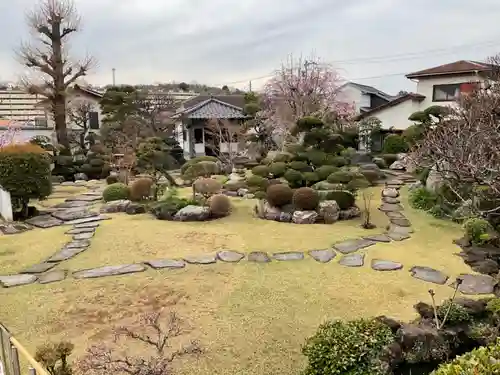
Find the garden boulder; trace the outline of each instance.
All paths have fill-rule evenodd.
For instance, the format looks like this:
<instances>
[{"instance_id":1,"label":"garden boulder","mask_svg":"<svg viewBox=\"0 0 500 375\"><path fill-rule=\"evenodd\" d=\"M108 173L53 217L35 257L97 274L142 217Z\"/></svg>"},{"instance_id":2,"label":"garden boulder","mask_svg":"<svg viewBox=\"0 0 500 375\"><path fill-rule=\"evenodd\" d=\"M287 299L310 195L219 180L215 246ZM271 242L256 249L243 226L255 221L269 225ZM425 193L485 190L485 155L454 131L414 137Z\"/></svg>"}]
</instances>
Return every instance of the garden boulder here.
<instances>
[{"instance_id":1,"label":"garden boulder","mask_svg":"<svg viewBox=\"0 0 500 375\"><path fill-rule=\"evenodd\" d=\"M318 217L318 213L315 211L295 211L293 214L292 218L292 222L296 224L314 224L316 221Z\"/></svg>"},{"instance_id":2,"label":"garden boulder","mask_svg":"<svg viewBox=\"0 0 500 375\"><path fill-rule=\"evenodd\" d=\"M405 164L401 161L397 160L390 165L389 169L394 170L405 170Z\"/></svg>"},{"instance_id":3,"label":"garden boulder","mask_svg":"<svg viewBox=\"0 0 500 375\"><path fill-rule=\"evenodd\" d=\"M210 215L210 211L209 207L201 206L188 205L177 212L174 216L174 220L179 221L204 221L209 219Z\"/></svg>"},{"instance_id":4,"label":"garden boulder","mask_svg":"<svg viewBox=\"0 0 500 375\"><path fill-rule=\"evenodd\" d=\"M86 181L88 180L88 176L84 173L76 173L74 176L75 180Z\"/></svg>"},{"instance_id":5,"label":"garden boulder","mask_svg":"<svg viewBox=\"0 0 500 375\"><path fill-rule=\"evenodd\" d=\"M340 213L340 208L335 200L327 200L319 203L318 210L318 219L322 221L326 224L332 224L338 221Z\"/></svg>"}]
</instances>

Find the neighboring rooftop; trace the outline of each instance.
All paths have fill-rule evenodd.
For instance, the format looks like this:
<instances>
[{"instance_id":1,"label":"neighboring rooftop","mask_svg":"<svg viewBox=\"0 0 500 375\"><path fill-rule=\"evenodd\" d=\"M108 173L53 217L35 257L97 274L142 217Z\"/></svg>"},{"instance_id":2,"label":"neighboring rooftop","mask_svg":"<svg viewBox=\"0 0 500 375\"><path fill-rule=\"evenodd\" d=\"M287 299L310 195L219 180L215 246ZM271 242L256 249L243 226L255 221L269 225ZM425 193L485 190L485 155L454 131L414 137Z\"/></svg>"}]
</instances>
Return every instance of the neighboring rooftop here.
<instances>
[{"instance_id":1,"label":"neighboring rooftop","mask_svg":"<svg viewBox=\"0 0 500 375\"><path fill-rule=\"evenodd\" d=\"M490 71L493 69L494 65L486 63L468 60L460 60L458 61L434 67L411 73L405 76L410 79L415 78L421 78L442 75L465 74L469 73L473 74L477 73Z\"/></svg>"},{"instance_id":2,"label":"neighboring rooftop","mask_svg":"<svg viewBox=\"0 0 500 375\"><path fill-rule=\"evenodd\" d=\"M183 104L184 110L190 109L192 107L197 105L210 99L215 99L221 102L237 107L241 110L243 110L245 103L244 95L199 95L195 97L187 100Z\"/></svg>"},{"instance_id":3,"label":"neighboring rooftop","mask_svg":"<svg viewBox=\"0 0 500 375\"><path fill-rule=\"evenodd\" d=\"M247 117L243 112L243 108L238 106L233 105L227 102L214 97L208 97L208 99L204 100L181 111L174 115L174 119L181 116L192 119L211 119L215 118L222 119L242 119Z\"/></svg>"},{"instance_id":4,"label":"neighboring rooftop","mask_svg":"<svg viewBox=\"0 0 500 375\"><path fill-rule=\"evenodd\" d=\"M407 93L400 96L386 103L371 110L362 113L356 117L356 120L360 120L367 117L371 116L375 113L387 108L392 107L406 101L410 100L419 101L423 101L426 96L415 93Z\"/></svg>"},{"instance_id":5,"label":"neighboring rooftop","mask_svg":"<svg viewBox=\"0 0 500 375\"><path fill-rule=\"evenodd\" d=\"M363 93L376 95L386 100L393 100L394 98L393 96L386 93L371 86L365 85L350 81L345 84L346 85L351 85L356 87L363 92Z\"/></svg>"}]
</instances>

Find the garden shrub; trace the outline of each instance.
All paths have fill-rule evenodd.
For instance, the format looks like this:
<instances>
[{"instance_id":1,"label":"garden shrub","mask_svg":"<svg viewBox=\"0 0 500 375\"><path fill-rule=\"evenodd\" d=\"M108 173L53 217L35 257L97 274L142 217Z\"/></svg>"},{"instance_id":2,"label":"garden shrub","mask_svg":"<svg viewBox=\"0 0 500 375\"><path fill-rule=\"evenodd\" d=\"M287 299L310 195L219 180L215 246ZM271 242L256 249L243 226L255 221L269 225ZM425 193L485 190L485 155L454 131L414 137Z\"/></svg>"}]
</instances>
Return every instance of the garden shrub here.
<instances>
[{"instance_id":1,"label":"garden shrub","mask_svg":"<svg viewBox=\"0 0 500 375\"><path fill-rule=\"evenodd\" d=\"M348 165L349 163L347 159L341 156L336 156L332 158L331 157L330 164L336 167L342 167Z\"/></svg>"},{"instance_id":2,"label":"garden shrub","mask_svg":"<svg viewBox=\"0 0 500 375\"><path fill-rule=\"evenodd\" d=\"M271 157L271 156L266 157L264 160L265 163L282 162L287 162L291 160L291 155L288 153L276 153L275 155Z\"/></svg>"},{"instance_id":3,"label":"garden shrub","mask_svg":"<svg viewBox=\"0 0 500 375\"><path fill-rule=\"evenodd\" d=\"M178 197L178 193L177 190L169 190L159 201L154 203L150 206L150 210L153 215L158 219L163 220L172 220L174 215L181 209L189 205L199 205L198 201L191 199L182 198Z\"/></svg>"},{"instance_id":4,"label":"garden shrub","mask_svg":"<svg viewBox=\"0 0 500 375\"><path fill-rule=\"evenodd\" d=\"M74 176L77 172L77 166L73 159L72 155L64 155L60 154L53 157L54 163L54 168L52 171L52 175L58 175L63 177L66 181L70 181L74 180Z\"/></svg>"},{"instance_id":5,"label":"garden shrub","mask_svg":"<svg viewBox=\"0 0 500 375\"><path fill-rule=\"evenodd\" d=\"M110 185L109 185L104 189L103 194L103 200L106 202L128 199L129 197L129 190L128 186L122 183L115 183Z\"/></svg>"},{"instance_id":6,"label":"garden shrub","mask_svg":"<svg viewBox=\"0 0 500 375\"><path fill-rule=\"evenodd\" d=\"M352 174L348 172L344 171L338 171L333 173L327 177L327 181L330 183L337 183L346 184L352 180Z\"/></svg>"},{"instance_id":7,"label":"garden shrub","mask_svg":"<svg viewBox=\"0 0 500 375\"><path fill-rule=\"evenodd\" d=\"M304 374L309 375L381 375L386 373L381 367L380 359L384 354L387 347L395 340L390 328L377 320L358 319L353 321L344 322L338 320L322 324L314 336L308 339L302 349L303 354L307 357L308 362Z\"/></svg>"},{"instance_id":8,"label":"garden shrub","mask_svg":"<svg viewBox=\"0 0 500 375\"><path fill-rule=\"evenodd\" d=\"M384 160L387 166L390 167L394 162L398 160L398 156L395 154L390 153L392 154L387 153L389 154L383 154L382 157Z\"/></svg>"},{"instance_id":9,"label":"garden shrub","mask_svg":"<svg viewBox=\"0 0 500 375\"><path fill-rule=\"evenodd\" d=\"M431 373L431 375L494 375L500 373L500 339L496 343L488 346L475 349L463 355L457 357L450 363L440 365L438 369Z\"/></svg>"},{"instance_id":10,"label":"garden shrub","mask_svg":"<svg viewBox=\"0 0 500 375\"><path fill-rule=\"evenodd\" d=\"M403 153L408 151L408 145L404 138L400 135L394 134L390 134L384 139L383 146L383 152L387 154L394 154Z\"/></svg>"},{"instance_id":11,"label":"garden shrub","mask_svg":"<svg viewBox=\"0 0 500 375\"><path fill-rule=\"evenodd\" d=\"M182 178L187 180L191 180L200 177L209 177L212 175L216 175L221 172L218 164L212 161L200 161L191 165L186 169L184 174L182 174Z\"/></svg>"},{"instance_id":12,"label":"garden shrub","mask_svg":"<svg viewBox=\"0 0 500 375\"><path fill-rule=\"evenodd\" d=\"M308 157L306 152L301 152L299 153L293 154L291 157L290 162L299 161L299 162L303 162L307 165Z\"/></svg>"},{"instance_id":13,"label":"garden shrub","mask_svg":"<svg viewBox=\"0 0 500 375\"><path fill-rule=\"evenodd\" d=\"M427 168L423 168L419 171L417 171L418 179L421 183L425 186L427 180L430 172L431 168L425 167Z\"/></svg>"},{"instance_id":14,"label":"garden shrub","mask_svg":"<svg viewBox=\"0 0 500 375\"><path fill-rule=\"evenodd\" d=\"M146 199L150 197L152 190L153 182L154 181L150 178L143 177L145 178L139 178L132 182L130 189L130 199L134 201L138 201Z\"/></svg>"},{"instance_id":15,"label":"garden shrub","mask_svg":"<svg viewBox=\"0 0 500 375\"><path fill-rule=\"evenodd\" d=\"M263 177L255 175L251 176L247 178L247 183L249 187L254 187L259 189L260 190L265 191L269 183L267 179Z\"/></svg>"},{"instance_id":16,"label":"garden shrub","mask_svg":"<svg viewBox=\"0 0 500 375\"><path fill-rule=\"evenodd\" d=\"M210 209L210 213L212 217L217 218L225 217L229 215L231 210L231 205L230 198L223 194L217 194L212 196L208 199L207 203Z\"/></svg>"},{"instance_id":17,"label":"garden shrub","mask_svg":"<svg viewBox=\"0 0 500 375\"><path fill-rule=\"evenodd\" d=\"M326 193L325 200L335 200L339 206L340 209L343 210L349 209L355 205L355 197L351 192L343 190L335 190L333 191L329 191Z\"/></svg>"},{"instance_id":18,"label":"garden shrub","mask_svg":"<svg viewBox=\"0 0 500 375\"><path fill-rule=\"evenodd\" d=\"M304 172L303 175L304 175L304 179L307 185L308 186L309 186L321 180L316 172Z\"/></svg>"},{"instance_id":19,"label":"garden shrub","mask_svg":"<svg viewBox=\"0 0 500 375\"><path fill-rule=\"evenodd\" d=\"M317 167L321 166L325 164L327 160L327 154L324 152L320 150L311 150L306 153L309 162L313 165Z\"/></svg>"},{"instance_id":20,"label":"garden shrub","mask_svg":"<svg viewBox=\"0 0 500 375\"><path fill-rule=\"evenodd\" d=\"M362 177L356 177L358 178L354 178L347 184L346 189L349 191L354 193L361 189L363 189L367 188L372 185L366 178Z\"/></svg>"},{"instance_id":21,"label":"garden shrub","mask_svg":"<svg viewBox=\"0 0 500 375\"><path fill-rule=\"evenodd\" d=\"M387 169L388 167L387 163L386 162L383 158L377 157L376 156L373 160L373 163L379 167L381 169Z\"/></svg>"},{"instance_id":22,"label":"garden shrub","mask_svg":"<svg viewBox=\"0 0 500 375\"><path fill-rule=\"evenodd\" d=\"M282 184L276 184L268 187L266 193L266 198L271 206L280 207L292 203L293 191L289 186Z\"/></svg>"},{"instance_id":23,"label":"garden shrub","mask_svg":"<svg viewBox=\"0 0 500 375\"><path fill-rule=\"evenodd\" d=\"M335 172L337 172L339 169L336 167L332 165L323 165L316 169L315 171L317 174L320 180L320 181L325 180L329 177L328 176Z\"/></svg>"},{"instance_id":24,"label":"garden shrub","mask_svg":"<svg viewBox=\"0 0 500 375\"><path fill-rule=\"evenodd\" d=\"M345 185L337 183L332 183L325 181L320 181L312 186L313 189L318 190L341 190L345 189Z\"/></svg>"},{"instance_id":25,"label":"garden shrub","mask_svg":"<svg viewBox=\"0 0 500 375\"><path fill-rule=\"evenodd\" d=\"M491 225L487 220L480 218L471 218L464 222L463 226L465 237L470 240L472 244L477 245L483 245L491 240L491 233L493 233L493 229Z\"/></svg>"},{"instance_id":26,"label":"garden shrub","mask_svg":"<svg viewBox=\"0 0 500 375\"><path fill-rule=\"evenodd\" d=\"M253 175L259 176L267 178L270 172L270 168L268 166L264 165L260 165L255 167L251 170Z\"/></svg>"},{"instance_id":27,"label":"garden shrub","mask_svg":"<svg viewBox=\"0 0 500 375\"><path fill-rule=\"evenodd\" d=\"M451 300L447 300L437 308L437 314L441 322L442 322L449 308L449 312L445 324L450 325L455 325L469 321L473 318L471 316L463 306L453 302Z\"/></svg>"},{"instance_id":28,"label":"garden shrub","mask_svg":"<svg viewBox=\"0 0 500 375\"><path fill-rule=\"evenodd\" d=\"M360 172L364 177L371 185L375 185L375 184L380 178L379 172L375 170L368 170L364 169L366 170L361 170Z\"/></svg>"},{"instance_id":29,"label":"garden shrub","mask_svg":"<svg viewBox=\"0 0 500 375\"><path fill-rule=\"evenodd\" d=\"M297 209L307 211L312 210L316 210L319 203L319 196L317 192L313 189L308 187L300 187L293 193L292 202Z\"/></svg>"},{"instance_id":30,"label":"garden shrub","mask_svg":"<svg viewBox=\"0 0 500 375\"><path fill-rule=\"evenodd\" d=\"M4 189L10 193L13 205L15 210L26 210L30 199L43 199L50 195L52 191L51 173L50 166L51 162L49 156L44 149L37 145L27 143L10 145L0 148L0 184Z\"/></svg>"},{"instance_id":31,"label":"garden shrub","mask_svg":"<svg viewBox=\"0 0 500 375\"><path fill-rule=\"evenodd\" d=\"M294 170L301 172L305 172L313 170L311 168L306 162L296 160L298 161L293 161L289 163L289 167Z\"/></svg>"},{"instance_id":32,"label":"garden shrub","mask_svg":"<svg viewBox=\"0 0 500 375\"><path fill-rule=\"evenodd\" d=\"M284 173L284 178L288 181L292 188L293 187L298 187L302 186L304 181L304 177L302 173L293 169L289 169Z\"/></svg>"},{"instance_id":33,"label":"garden shrub","mask_svg":"<svg viewBox=\"0 0 500 375\"><path fill-rule=\"evenodd\" d=\"M181 167L181 173L183 176L189 167L202 161L210 161L215 163L218 162L218 158L217 158L213 156L199 156L201 157L196 157L189 160Z\"/></svg>"},{"instance_id":34,"label":"garden shrub","mask_svg":"<svg viewBox=\"0 0 500 375\"><path fill-rule=\"evenodd\" d=\"M274 162L270 164L269 168L269 172L275 177L281 177L285 174L287 167L286 163L284 162Z\"/></svg>"},{"instance_id":35,"label":"garden shrub","mask_svg":"<svg viewBox=\"0 0 500 375\"><path fill-rule=\"evenodd\" d=\"M266 199L266 192L262 191L256 191L254 194L255 198L260 200L262 199Z\"/></svg>"},{"instance_id":36,"label":"garden shrub","mask_svg":"<svg viewBox=\"0 0 500 375\"><path fill-rule=\"evenodd\" d=\"M227 176L223 175L214 174L216 175L212 175L211 178L216 180L223 185L230 180L229 179Z\"/></svg>"},{"instance_id":37,"label":"garden shrub","mask_svg":"<svg viewBox=\"0 0 500 375\"><path fill-rule=\"evenodd\" d=\"M198 193L202 195L207 198L220 192L222 188L222 184L216 180L211 178L199 178L192 184L194 194Z\"/></svg>"},{"instance_id":38,"label":"garden shrub","mask_svg":"<svg viewBox=\"0 0 500 375\"><path fill-rule=\"evenodd\" d=\"M437 195L431 191L423 187L412 190L410 193L409 198L409 202L410 206L416 209L419 209L427 211L434 207L437 202Z\"/></svg>"},{"instance_id":39,"label":"garden shrub","mask_svg":"<svg viewBox=\"0 0 500 375\"><path fill-rule=\"evenodd\" d=\"M235 181L237 180L230 180L224 184L224 189L230 191L237 191L242 188L246 188L247 186L247 182L243 180Z\"/></svg>"},{"instance_id":40,"label":"garden shrub","mask_svg":"<svg viewBox=\"0 0 500 375\"><path fill-rule=\"evenodd\" d=\"M90 179L100 179L105 178L110 174L111 168L109 164L107 152L104 146L100 144L96 144L91 147L90 151L86 155L85 159L77 161L75 159L74 164L83 163L81 166L77 168L76 172L80 172L85 174Z\"/></svg>"}]
</instances>

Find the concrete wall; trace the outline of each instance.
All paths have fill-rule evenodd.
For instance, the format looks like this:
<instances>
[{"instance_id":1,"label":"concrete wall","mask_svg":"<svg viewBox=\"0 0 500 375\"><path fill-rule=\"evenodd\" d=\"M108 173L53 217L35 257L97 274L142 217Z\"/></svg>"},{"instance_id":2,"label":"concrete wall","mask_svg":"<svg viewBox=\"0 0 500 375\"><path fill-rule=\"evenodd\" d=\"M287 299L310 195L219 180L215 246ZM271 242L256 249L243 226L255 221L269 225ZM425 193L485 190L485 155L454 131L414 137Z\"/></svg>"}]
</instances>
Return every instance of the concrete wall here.
<instances>
[{"instance_id":1,"label":"concrete wall","mask_svg":"<svg viewBox=\"0 0 500 375\"><path fill-rule=\"evenodd\" d=\"M386 108L374 113L374 117L377 117L382 123L382 129L388 130L392 128L398 130L402 130L406 129L414 123L407 118L413 113L417 111L421 108L420 102L412 100L408 100L394 106Z\"/></svg>"},{"instance_id":2,"label":"concrete wall","mask_svg":"<svg viewBox=\"0 0 500 375\"><path fill-rule=\"evenodd\" d=\"M13 214L10 193L4 190L0 187L0 215L4 220L8 221L12 221L13 219Z\"/></svg>"},{"instance_id":3,"label":"concrete wall","mask_svg":"<svg viewBox=\"0 0 500 375\"><path fill-rule=\"evenodd\" d=\"M99 127L101 127L103 115L99 104L99 100L93 96L78 92L79 93L72 93L68 95L67 104L67 109L74 109L78 107L82 102L90 103L91 107L91 110L98 113L99 123ZM48 124L49 128L53 128L55 125L53 117L51 113L47 109L48 117ZM67 120L67 125L68 129L73 129L78 130L82 128L71 122L68 115ZM93 132L98 132L98 130L92 129Z\"/></svg>"}]
</instances>

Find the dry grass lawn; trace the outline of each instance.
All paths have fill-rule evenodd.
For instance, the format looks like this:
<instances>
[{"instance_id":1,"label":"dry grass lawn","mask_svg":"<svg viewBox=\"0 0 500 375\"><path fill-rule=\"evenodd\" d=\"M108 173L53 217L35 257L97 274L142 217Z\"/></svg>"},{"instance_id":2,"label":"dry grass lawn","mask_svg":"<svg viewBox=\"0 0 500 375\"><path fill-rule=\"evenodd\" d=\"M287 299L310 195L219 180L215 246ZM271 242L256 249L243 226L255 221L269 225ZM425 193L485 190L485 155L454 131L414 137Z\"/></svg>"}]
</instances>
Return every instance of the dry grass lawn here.
<instances>
[{"instance_id":1,"label":"dry grass lawn","mask_svg":"<svg viewBox=\"0 0 500 375\"><path fill-rule=\"evenodd\" d=\"M110 330L113 326L136 318L141 312L168 306L172 296L183 296L176 309L192 326L188 338L199 338L207 353L200 358L181 363L181 372L188 374L246 374L273 375L298 374L304 365L300 347L306 337L312 334L320 323L327 319L348 319L384 314L409 320L415 315L411 306L420 300L428 300L427 290L433 287L439 300L449 297L452 291L450 287L428 284L411 278L407 269L413 265L425 265L446 271L452 277L471 270L454 254L458 250L451 240L460 236L460 226L435 219L424 213L405 208L416 232L412 238L401 243L379 244L366 250L366 265L361 268L348 268L338 265L337 260L322 265L309 258L303 261L264 264L220 264L205 266L189 266L182 270L148 271L134 275L77 281L70 279L60 283L0 289L0 321L6 324L31 351L47 340L68 339L76 344L76 357L90 344L111 339ZM137 262L157 258L172 258L214 252L222 248L243 251L263 250L268 252L325 248L338 241L366 234L358 225L360 221L339 222L333 225L293 225L253 219L251 212L252 201L238 200L232 217L209 223L181 223L157 221L145 215L132 216L117 214L99 228L89 250L59 267L71 270L116 264ZM38 230L11 237L0 237L0 273L17 271L52 254L65 239L62 228ZM372 257L401 261L406 267L401 272L373 272L368 265ZM373 208L373 219L378 228L371 232L382 232L387 222L384 214ZM376 198L373 207L380 203Z\"/></svg>"}]
</instances>

